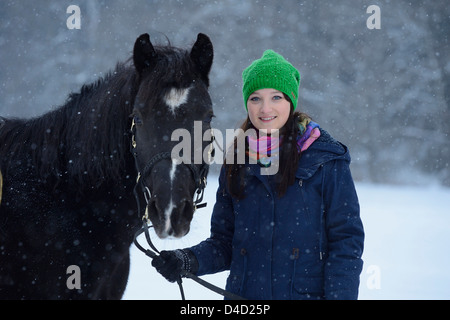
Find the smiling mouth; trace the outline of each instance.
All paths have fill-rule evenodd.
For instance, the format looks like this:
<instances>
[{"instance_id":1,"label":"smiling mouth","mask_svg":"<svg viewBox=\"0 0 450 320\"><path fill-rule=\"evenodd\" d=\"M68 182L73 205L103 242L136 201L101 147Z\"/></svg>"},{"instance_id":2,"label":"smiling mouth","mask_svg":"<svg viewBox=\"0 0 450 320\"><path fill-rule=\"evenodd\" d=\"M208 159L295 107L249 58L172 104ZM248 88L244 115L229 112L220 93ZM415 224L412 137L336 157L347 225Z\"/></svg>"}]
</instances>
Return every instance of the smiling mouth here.
<instances>
[{"instance_id":1,"label":"smiling mouth","mask_svg":"<svg viewBox=\"0 0 450 320\"><path fill-rule=\"evenodd\" d=\"M260 117L259 119L264 122L268 122L273 120L277 117L275 116L271 117Z\"/></svg>"}]
</instances>

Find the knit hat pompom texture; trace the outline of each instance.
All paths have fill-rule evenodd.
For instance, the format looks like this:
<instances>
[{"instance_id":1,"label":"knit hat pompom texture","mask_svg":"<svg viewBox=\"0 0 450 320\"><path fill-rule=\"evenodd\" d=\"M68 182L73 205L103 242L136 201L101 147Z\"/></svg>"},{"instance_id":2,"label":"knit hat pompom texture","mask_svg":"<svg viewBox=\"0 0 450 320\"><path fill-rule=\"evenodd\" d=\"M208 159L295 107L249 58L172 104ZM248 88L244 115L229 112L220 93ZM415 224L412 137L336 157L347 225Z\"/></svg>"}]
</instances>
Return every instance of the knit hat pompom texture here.
<instances>
[{"instance_id":1,"label":"knit hat pompom texture","mask_svg":"<svg viewBox=\"0 0 450 320\"><path fill-rule=\"evenodd\" d=\"M275 89L286 94L291 100L295 110L297 106L298 98L298 93L300 81L300 74L298 70L282 56L272 50L266 50L260 59L253 61L251 65L244 70L242 74L243 82L243 96L245 106L247 110L247 101L250 95L254 92L261 89L270 88Z\"/></svg>"}]
</instances>

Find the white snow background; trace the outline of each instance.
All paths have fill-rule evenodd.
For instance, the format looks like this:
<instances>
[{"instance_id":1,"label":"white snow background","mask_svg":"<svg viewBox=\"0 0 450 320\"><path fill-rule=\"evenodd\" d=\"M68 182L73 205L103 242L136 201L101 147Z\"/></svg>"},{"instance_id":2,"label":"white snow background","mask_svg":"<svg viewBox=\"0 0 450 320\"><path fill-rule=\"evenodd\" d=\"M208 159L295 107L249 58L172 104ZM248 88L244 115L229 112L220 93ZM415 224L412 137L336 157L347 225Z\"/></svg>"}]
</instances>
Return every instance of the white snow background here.
<instances>
[{"instance_id":1,"label":"white snow background","mask_svg":"<svg viewBox=\"0 0 450 320\"><path fill-rule=\"evenodd\" d=\"M438 186L397 186L356 183L366 237L363 258L364 264L359 291L359 299L450 299L450 252L448 247L450 243L450 189ZM131 266L128 284L123 299L147 299L152 300L181 299L177 284L167 282L151 265L151 260L132 245L131 249ZM215 201L215 195L218 185L217 176L210 175L204 197L208 204L206 208L200 209L195 213L189 234L181 239L159 240L152 231L152 239L159 250L168 250L192 246L209 237L210 218ZM183 285L187 300L202 300L223 299L223 297L203 287L190 279L183 279ZM224 288L228 271L212 275L205 276L202 278L222 288ZM146 244L142 235L139 239L141 243Z\"/></svg>"}]
</instances>

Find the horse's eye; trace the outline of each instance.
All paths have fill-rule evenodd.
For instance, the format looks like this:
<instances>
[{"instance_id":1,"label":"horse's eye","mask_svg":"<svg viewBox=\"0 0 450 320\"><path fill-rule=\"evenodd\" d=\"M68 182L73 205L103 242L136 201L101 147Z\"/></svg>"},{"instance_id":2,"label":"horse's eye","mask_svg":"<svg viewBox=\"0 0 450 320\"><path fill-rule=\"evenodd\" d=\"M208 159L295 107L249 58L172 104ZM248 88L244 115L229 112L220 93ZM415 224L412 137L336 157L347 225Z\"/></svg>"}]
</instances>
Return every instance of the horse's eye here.
<instances>
[{"instance_id":1,"label":"horse's eye","mask_svg":"<svg viewBox=\"0 0 450 320\"><path fill-rule=\"evenodd\" d=\"M203 121L205 123L210 124L212 120L213 117L214 119L215 115L211 114L207 116Z\"/></svg>"},{"instance_id":2,"label":"horse's eye","mask_svg":"<svg viewBox=\"0 0 450 320\"><path fill-rule=\"evenodd\" d=\"M142 125L142 120L139 116L135 115L134 116L134 123L137 125Z\"/></svg>"}]
</instances>

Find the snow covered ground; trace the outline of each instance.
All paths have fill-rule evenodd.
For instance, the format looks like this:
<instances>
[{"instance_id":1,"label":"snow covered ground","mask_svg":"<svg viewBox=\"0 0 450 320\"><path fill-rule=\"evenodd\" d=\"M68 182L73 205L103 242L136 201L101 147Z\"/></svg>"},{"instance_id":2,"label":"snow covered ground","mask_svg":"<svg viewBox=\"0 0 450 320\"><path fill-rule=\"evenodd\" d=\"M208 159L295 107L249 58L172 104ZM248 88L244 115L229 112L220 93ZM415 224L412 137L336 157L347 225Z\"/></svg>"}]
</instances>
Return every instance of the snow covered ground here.
<instances>
[{"instance_id":1,"label":"snow covered ground","mask_svg":"<svg viewBox=\"0 0 450 320\"><path fill-rule=\"evenodd\" d=\"M450 299L450 213L450 189L436 186L424 187L376 185L359 183L357 188L366 235L364 256L364 267L361 277L359 299ZM133 246L131 250L131 268L129 280L123 299L181 299L177 285L168 282L159 275L151 265L151 260ZM217 186L217 176L210 176L205 194L209 206L196 212L188 235L181 240L160 240L153 234L154 243L160 251L192 246L207 238L209 234L209 223ZM184 279L183 284L187 299L222 299L222 296L209 291L190 279ZM218 286L224 288L227 272L202 277ZM141 242L146 243L142 237Z\"/></svg>"}]
</instances>

